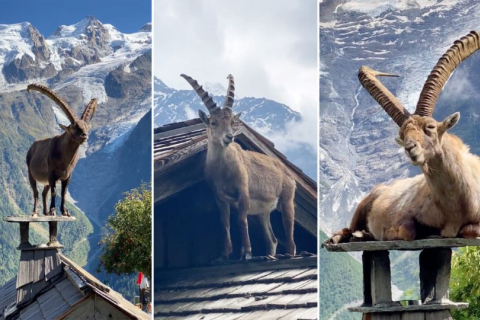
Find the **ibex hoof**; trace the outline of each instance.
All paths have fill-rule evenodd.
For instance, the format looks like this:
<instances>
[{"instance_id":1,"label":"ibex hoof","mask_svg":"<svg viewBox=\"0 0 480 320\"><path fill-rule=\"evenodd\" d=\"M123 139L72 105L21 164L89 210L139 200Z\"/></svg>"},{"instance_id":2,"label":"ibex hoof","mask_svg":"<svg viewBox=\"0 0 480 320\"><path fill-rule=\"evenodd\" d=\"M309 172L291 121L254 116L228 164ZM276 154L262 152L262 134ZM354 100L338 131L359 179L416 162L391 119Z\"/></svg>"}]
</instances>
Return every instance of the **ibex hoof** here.
<instances>
[{"instance_id":1,"label":"ibex hoof","mask_svg":"<svg viewBox=\"0 0 480 320\"><path fill-rule=\"evenodd\" d=\"M246 254L242 255L242 260L251 260L252 258L252 253L244 253Z\"/></svg>"},{"instance_id":2,"label":"ibex hoof","mask_svg":"<svg viewBox=\"0 0 480 320\"><path fill-rule=\"evenodd\" d=\"M228 261L228 257L223 256L222 254L221 256L220 256L212 261L213 264L216 264L221 263L227 261Z\"/></svg>"},{"instance_id":3,"label":"ibex hoof","mask_svg":"<svg viewBox=\"0 0 480 320\"><path fill-rule=\"evenodd\" d=\"M62 212L62 216L71 217L71 216L68 210L66 209Z\"/></svg>"},{"instance_id":4,"label":"ibex hoof","mask_svg":"<svg viewBox=\"0 0 480 320\"><path fill-rule=\"evenodd\" d=\"M37 215L38 217L37 212L32 212L31 217L37 217Z\"/></svg>"},{"instance_id":5,"label":"ibex hoof","mask_svg":"<svg viewBox=\"0 0 480 320\"><path fill-rule=\"evenodd\" d=\"M56 209L55 208L51 208L47 215L51 216L55 216L56 214Z\"/></svg>"}]
</instances>

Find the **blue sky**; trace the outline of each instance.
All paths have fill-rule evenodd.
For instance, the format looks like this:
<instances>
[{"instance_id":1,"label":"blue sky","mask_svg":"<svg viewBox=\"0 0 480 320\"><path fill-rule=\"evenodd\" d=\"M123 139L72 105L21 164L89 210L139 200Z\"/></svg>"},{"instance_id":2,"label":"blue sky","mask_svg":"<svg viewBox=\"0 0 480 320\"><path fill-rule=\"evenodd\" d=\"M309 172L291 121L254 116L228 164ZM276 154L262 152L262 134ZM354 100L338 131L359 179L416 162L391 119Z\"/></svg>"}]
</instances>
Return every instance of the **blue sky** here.
<instances>
[{"instance_id":1,"label":"blue sky","mask_svg":"<svg viewBox=\"0 0 480 320\"><path fill-rule=\"evenodd\" d=\"M113 25L120 31L126 33L130 33L138 31L145 24L151 21L151 0L42 0L0 0L0 24L9 24L27 21L36 27L44 36L48 37L61 25L71 25L81 20L89 15L94 16L103 23L108 23Z\"/></svg>"}]
</instances>

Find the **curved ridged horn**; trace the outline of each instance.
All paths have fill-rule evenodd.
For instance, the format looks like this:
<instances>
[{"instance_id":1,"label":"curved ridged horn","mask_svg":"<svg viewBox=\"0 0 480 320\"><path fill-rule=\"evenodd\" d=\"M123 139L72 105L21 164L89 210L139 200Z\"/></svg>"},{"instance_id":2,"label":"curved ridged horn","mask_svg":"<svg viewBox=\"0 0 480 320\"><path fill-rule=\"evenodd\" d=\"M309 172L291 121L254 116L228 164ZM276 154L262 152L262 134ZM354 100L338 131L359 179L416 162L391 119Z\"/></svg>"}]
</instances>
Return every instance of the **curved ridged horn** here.
<instances>
[{"instance_id":1,"label":"curved ridged horn","mask_svg":"<svg viewBox=\"0 0 480 320\"><path fill-rule=\"evenodd\" d=\"M472 30L468 35L463 37L455 42L439 60L428 77L424 85L419 98L415 112L415 114L422 116L432 116L438 98L446 82L452 73L458 66L463 61L480 48L480 37L478 33Z\"/></svg>"},{"instance_id":2,"label":"curved ridged horn","mask_svg":"<svg viewBox=\"0 0 480 320\"><path fill-rule=\"evenodd\" d=\"M235 86L234 79L234 78L230 73L227 78L229 80L228 82L228 86L226 95L225 100L223 106L224 109L225 107L233 109L234 97Z\"/></svg>"},{"instance_id":3,"label":"curved ridged horn","mask_svg":"<svg viewBox=\"0 0 480 320\"><path fill-rule=\"evenodd\" d=\"M72 123L73 123L78 119L75 115L71 110L66 102L62 99L54 92L50 89L44 85L40 84L31 84L27 86L27 93L31 90L37 91L47 96L57 104L63 111L70 121Z\"/></svg>"},{"instance_id":4,"label":"curved ridged horn","mask_svg":"<svg viewBox=\"0 0 480 320\"><path fill-rule=\"evenodd\" d=\"M202 86L199 85L197 81L190 77L184 74L179 75L182 77L190 84L197 94L202 100L204 104L210 113L216 110L218 107L211 97L208 93L208 92L203 89Z\"/></svg>"},{"instance_id":5,"label":"curved ridged horn","mask_svg":"<svg viewBox=\"0 0 480 320\"><path fill-rule=\"evenodd\" d=\"M93 98L86 107L81 117L82 120L86 122L91 120L93 117L93 116L95 113L97 105L97 99Z\"/></svg>"},{"instance_id":6,"label":"curved ridged horn","mask_svg":"<svg viewBox=\"0 0 480 320\"><path fill-rule=\"evenodd\" d=\"M410 113L406 110L398 99L375 77L380 76L398 77L395 75L384 73L373 70L363 65L359 70L358 77L361 84L369 93L382 107L400 128L404 122L410 117Z\"/></svg>"}]
</instances>

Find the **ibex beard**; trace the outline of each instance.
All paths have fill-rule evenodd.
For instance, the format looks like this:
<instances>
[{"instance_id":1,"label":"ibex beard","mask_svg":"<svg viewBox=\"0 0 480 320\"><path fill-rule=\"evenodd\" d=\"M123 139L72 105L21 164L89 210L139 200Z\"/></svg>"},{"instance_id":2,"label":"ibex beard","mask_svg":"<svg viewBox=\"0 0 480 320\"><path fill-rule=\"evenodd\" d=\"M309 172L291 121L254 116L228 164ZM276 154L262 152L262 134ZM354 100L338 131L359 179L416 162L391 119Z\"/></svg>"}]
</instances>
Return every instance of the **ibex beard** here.
<instances>
[{"instance_id":1,"label":"ibex beard","mask_svg":"<svg viewBox=\"0 0 480 320\"><path fill-rule=\"evenodd\" d=\"M239 119L240 114L234 115L233 111L234 91L234 81L232 75L228 76L229 83L224 104L221 108L217 106L211 97L195 80L188 76L182 75L193 88L202 100L210 114L208 115L199 109L199 116L207 127L208 145L205 167L205 176L215 195L215 200L221 214L222 231L224 238L223 248L219 259L228 259L232 251L232 245L230 233L230 206L234 206L237 210L241 237L241 259L252 259L252 251L248 229L247 215L258 215L267 246L267 255L275 255L278 242L273 232L270 220L270 214L276 209L281 212L286 236L286 250L291 255L295 255L296 249L294 241L294 224L295 218L294 201L296 182L287 169L280 161L260 153L243 150L240 145L234 142L234 134L233 125Z\"/></svg>"},{"instance_id":2,"label":"ibex beard","mask_svg":"<svg viewBox=\"0 0 480 320\"><path fill-rule=\"evenodd\" d=\"M65 102L58 95L44 85L36 84L30 84L27 89L37 91L45 95L54 101L64 112L70 122L69 126L59 125L64 133L54 137L36 141L32 145L28 151L26 159L28 169L29 181L33 191L34 199L34 204L32 216L37 216L38 206L38 195L37 182L43 185L42 199L43 201L43 211L44 215L56 215L55 201L56 195L56 182L61 180L61 213L65 216L71 216L68 210L65 206L65 199L67 188L71 178L72 172L76 165L79 159L78 152L79 148L88 138L88 132L91 126L88 122L93 116L95 112L97 104L97 100L92 98L79 119ZM51 199L49 209L47 213L47 196L49 191L51 191Z\"/></svg>"},{"instance_id":3,"label":"ibex beard","mask_svg":"<svg viewBox=\"0 0 480 320\"><path fill-rule=\"evenodd\" d=\"M475 238L480 236L480 159L475 155L471 154L468 147L457 136L446 132L456 125L460 118L458 111L439 122L431 118L439 95L448 78L459 64L480 48L480 35L473 31L456 42L440 59L430 74L423 88L414 115L410 114L399 101L376 77L392 75L379 72L366 67L360 68L359 75L360 82L396 123L400 128L396 141L405 151L412 164L421 168L423 174L412 178L398 180L389 185L378 185L361 202L357 208L351 221L350 227L336 232L329 240L334 243L349 241L353 238L362 238L368 240L411 240L430 235L439 235L447 238L456 237ZM425 228L429 229L427 234L419 234Z\"/></svg>"}]
</instances>

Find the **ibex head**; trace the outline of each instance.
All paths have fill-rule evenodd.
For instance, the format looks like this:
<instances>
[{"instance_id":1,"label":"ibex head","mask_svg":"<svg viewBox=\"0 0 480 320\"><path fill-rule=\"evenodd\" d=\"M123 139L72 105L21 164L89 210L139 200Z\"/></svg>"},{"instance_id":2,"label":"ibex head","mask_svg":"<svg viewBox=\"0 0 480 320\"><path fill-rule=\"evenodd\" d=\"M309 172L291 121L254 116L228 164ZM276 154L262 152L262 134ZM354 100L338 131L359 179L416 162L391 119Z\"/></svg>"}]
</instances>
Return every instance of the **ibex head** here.
<instances>
[{"instance_id":1,"label":"ibex head","mask_svg":"<svg viewBox=\"0 0 480 320\"><path fill-rule=\"evenodd\" d=\"M457 124L460 118L460 112L454 113L441 122L437 122L432 117L439 95L449 77L459 64L480 48L480 36L477 32L473 31L455 42L439 60L431 72L421 92L420 97L413 115L408 112L401 103L376 77L381 76L395 76L395 75L378 72L367 67L361 67L358 75L360 82L396 123L400 128L399 135L395 140L404 148L407 155L414 165L424 165L429 159L442 154L442 138L445 132Z\"/></svg>"},{"instance_id":2,"label":"ibex head","mask_svg":"<svg viewBox=\"0 0 480 320\"><path fill-rule=\"evenodd\" d=\"M96 109L97 103L97 99L92 99L86 107L81 117L79 118L76 116L66 102L62 99L54 92L46 86L39 84L30 84L27 88L28 93L31 90L37 91L45 95L54 101L62 110L70 121L70 126L65 126L60 123L60 126L72 140L80 144L84 143L88 138L88 132L91 126L88 122L90 121L94 114Z\"/></svg>"},{"instance_id":3,"label":"ibex head","mask_svg":"<svg viewBox=\"0 0 480 320\"><path fill-rule=\"evenodd\" d=\"M201 99L209 112L209 116L201 110L199 110L200 119L204 122L207 127L207 131L208 137L211 142L227 148L234 140L233 124L240 118L241 113L234 115L233 111L234 93L235 88L234 85L234 79L231 74L227 78L229 81L225 100L223 105L221 108L216 105L211 96L199 85L197 81L186 75L182 74L181 76L190 84Z\"/></svg>"}]
</instances>

